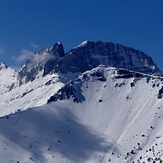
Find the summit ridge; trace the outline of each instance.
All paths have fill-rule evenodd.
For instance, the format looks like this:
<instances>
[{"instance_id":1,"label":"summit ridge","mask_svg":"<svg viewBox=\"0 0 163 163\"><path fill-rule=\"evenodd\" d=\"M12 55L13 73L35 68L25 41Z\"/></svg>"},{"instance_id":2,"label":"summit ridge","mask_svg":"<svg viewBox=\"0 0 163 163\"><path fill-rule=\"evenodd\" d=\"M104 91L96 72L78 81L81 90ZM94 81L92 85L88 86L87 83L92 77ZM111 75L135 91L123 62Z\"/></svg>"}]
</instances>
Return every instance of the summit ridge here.
<instances>
[{"instance_id":1,"label":"summit ridge","mask_svg":"<svg viewBox=\"0 0 163 163\"><path fill-rule=\"evenodd\" d=\"M120 44L116 44L111 42L97 41L98 42L90 41L84 41L79 45L71 49L69 52L65 53L62 43L60 42L55 43L51 48L46 48L41 50L36 53L30 58L19 72L19 77L22 84L23 80L26 84L28 81L32 81L40 75L44 76L48 74L61 72L62 74L73 73L81 73L96 67L100 65L104 65L119 68L123 68L129 70L157 76L162 76L162 73L153 61L151 57L144 53L140 51L130 47L125 46Z\"/></svg>"}]
</instances>

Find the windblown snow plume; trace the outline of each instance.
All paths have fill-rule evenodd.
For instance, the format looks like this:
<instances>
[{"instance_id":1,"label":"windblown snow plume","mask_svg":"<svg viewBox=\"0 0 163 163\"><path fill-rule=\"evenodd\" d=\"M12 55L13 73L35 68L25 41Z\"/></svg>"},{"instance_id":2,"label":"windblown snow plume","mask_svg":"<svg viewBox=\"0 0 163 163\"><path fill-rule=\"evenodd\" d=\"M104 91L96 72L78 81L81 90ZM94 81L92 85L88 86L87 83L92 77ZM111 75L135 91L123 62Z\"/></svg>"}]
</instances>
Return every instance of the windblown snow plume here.
<instances>
[{"instance_id":1,"label":"windblown snow plume","mask_svg":"<svg viewBox=\"0 0 163 163\"><path fill-rule=\"evenodd\" d=\"M32 68L33 68L39 65L40 65L44 66L47 62L47 61L51 60L55 60L56 57L47 51L48 52L45 52L41 54L36 53L36 54L31 55L31 57L28 61L29 72Z\"/></svg>"},{"instance_id":2,"label":"windblown snow plume","mask_svg":"<svg viewBox=\"0 0 163 163\"><path fill-rule=\"evenodd\" d=\"M44 76L53 72L56 72L58 68L58 65L61 60L61 59L64 55L64 52L63 47L61 43L55 43L53 47L49 48L46 48L42 49L36 53L31 55L31 56L27 61L26 63L19 72L19 76L20 84L23 83L27 83L28 81L32 81L40 76Z\"/></svg>"},{"instance_id":3,"label":"windblown snow plume","mask_svg":"<svg viewBox=\"0 0 163 163\"><path fill-rule=\"evenodd\" d=\"M20 63L24 62L30 58L33 54L30 50L26 49L22 49L20 52L20 55L17 57L13 56L13 60L17 62L16 63L20 64Z\"/></svg>"}]
</instances>

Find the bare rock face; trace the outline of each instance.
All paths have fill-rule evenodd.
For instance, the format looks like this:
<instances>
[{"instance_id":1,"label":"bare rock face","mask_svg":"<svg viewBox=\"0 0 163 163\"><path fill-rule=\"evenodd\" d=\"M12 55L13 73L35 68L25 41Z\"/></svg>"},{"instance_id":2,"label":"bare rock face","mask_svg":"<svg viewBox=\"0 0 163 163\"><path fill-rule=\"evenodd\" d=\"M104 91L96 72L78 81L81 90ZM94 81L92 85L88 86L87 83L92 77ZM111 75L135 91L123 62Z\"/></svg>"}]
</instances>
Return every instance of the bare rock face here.
<instances>
[{"instance_id":1,"label":"bare rock face","mask_svg":"<svg viewBox=\"0 0 163 163\"><path fill-rule=\"evenodd\" d=\"M63 45L59 42L55 44L50 48L46 48L39 51L33 55L31 57L26 63L20 70L19 73L19 75L20 85L22 82L27 83L28 81L32 81L39 76L45 76L45 75L53 73L58 71L58 65L60 61L61 61L65 54L64 52Z\"/></svg>"},{"instance_id":2,"label":"bare rock face","mask_svg":"<svg viewBox=\"0 0 163 163\"><path fill-rule=\"evenodd\" d=\"M156 64L153 62L152 58L147 55L144 53L138 50L136 50L130 47L124 46L119 44L115 44L111 42L104 42L100 41L96 42L87 41L69 51L63 59L62 64L60 67L60 69L62 73L73 72L83 72L87 70L89 70L100 65L105 65L113 67L122 68L129 70L130 70L147 74L156 75L162 75L161 71L157 68Z\"/></svg>"},{"instance_id":3,"label":"bare rock face","mask_svg":"<svg viewBox=\"0 0 163 163\"><path fill-rule=\"evenodd\" d=\"M118 68L122 68L133 71L144 73L146 74L162 76L161 72L153 61L151 57L144 53L138 50L133 49L133 48L110 42L105 42L99 41L95 42L91 41L86 41L75 47L65 54L64 50L63 45L59 42L55 44L50 48L46 48L39 51L33 55L21 69L19 72L19 77L20 83L26 83L35 79L39 76L44 76L48 74L61 72L62 74L66 74L70 72L73 73L81 73L96 67L100 65L104 65Z\"/></svg>"}]
</instances>

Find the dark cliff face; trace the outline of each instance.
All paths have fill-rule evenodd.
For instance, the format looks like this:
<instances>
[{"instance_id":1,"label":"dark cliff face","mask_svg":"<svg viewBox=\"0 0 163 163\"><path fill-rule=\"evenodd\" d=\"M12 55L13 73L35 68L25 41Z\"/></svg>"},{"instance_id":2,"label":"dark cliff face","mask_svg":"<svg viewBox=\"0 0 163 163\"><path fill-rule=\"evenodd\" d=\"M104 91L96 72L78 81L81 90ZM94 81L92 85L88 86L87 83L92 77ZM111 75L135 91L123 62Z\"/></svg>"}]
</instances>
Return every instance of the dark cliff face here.
<instances>
[{"instance_id":1,"label":"dark cliff face","mask_svg":"<svg viewBox=\"0 0 163 163\"><path fill-rule=\"evenodd\" d=\"M100 65L104 65L118 68L122 68L126 69L147 74L154 75L162 76L162 74L153 61L151 57L140 51L129 47L118 44L115 44L111 42L105 42L99 41L95 42L91 41L86 41L79 45L80 46L75 47L65 54L62 44L59 42L49 49L43 49L38 52L29 59L26 64L19 72L19 77L21 82L26 82L34 80L39 73L43 76L60 71L61 73L66 74L70 72L73 73L78 73L87 71Z\"/></svg>"},{"instance_id":2,"label":"dark cliff face","mask_svg":"<svg viewBox=\"0 0 163 163\"><path fill-rule=\"evenodd\" d=\"M64 56L65 55L64 51L63 46L59 41L58 43L54 44L54 46L49 49L48 48L44 49L41 50L36 53L29 59L28 59L27 63L23 66L19 72L19 76L20 84L23 82L27 83L28 81L32 81L40 74L43 76L50 74L54 72L57 72L58 68L58 64Z\"/></svg>"},{"instance_id":3,"label":"dark cliff face","mask_svg":"<svg viewBox=\"0 0 163 163\"><path fill-rule=\"evenodd\" d=\"M89 70L101 64L113 67L122 68L143 73L154 75L162 75L161 71L160 71L154 63L151 57L150 57L144 53L138 50L118 44L115 44L111 42L103 42L101 41L95 42L88 41L75 48L69 51L63 59L62 64L60 67L60 69L62 73L73 72L73 73L78 72L85 72L83 71Z\"/></svg>"}]
</instances>

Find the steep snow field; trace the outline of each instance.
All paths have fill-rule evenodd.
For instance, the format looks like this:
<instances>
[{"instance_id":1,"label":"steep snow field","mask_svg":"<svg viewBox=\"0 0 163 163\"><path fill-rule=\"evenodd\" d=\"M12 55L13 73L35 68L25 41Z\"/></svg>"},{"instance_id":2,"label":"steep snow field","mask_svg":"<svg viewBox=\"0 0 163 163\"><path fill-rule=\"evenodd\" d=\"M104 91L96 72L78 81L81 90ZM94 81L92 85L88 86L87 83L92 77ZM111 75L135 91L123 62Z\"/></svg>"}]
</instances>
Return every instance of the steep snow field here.
<instances>
[{"instance_id":1,"label":"steep snow field","mask_svg":"<svg viewBox=\"0 0 163 163\"><path fill-rule=\"evenodd\" d=\"M0 80L1 78L0 85L0 115L3 116L8 114L13 113L18 110L25 110L29 108L29 107L33 107L40 106L46 103L48 98L62 86L64 85L60 78L58 74L55 74L47 75L44 77L42 77L38 75L38 78L31 82L26 83L19 86L18 74L14 69L8 68L4 68L0 70Z\"/></svg>"},{"instance_id":2,"label":"steep snow field","mask_svg":"<svg viewBox=\"0 0 163 163\"><path fill-rule=\"evenodd\" d=\"M46 89L46 85L38 89L34 89L35 94L29 93L29 99L37 97L37 91L45 90L44 94L50 90L48 104L42 106L29 109L25 111L19 111L15 113L5 116L0 119L0 128L1 132L0 137L0 158L2 162L18 162L22 163L43 162L52 163L50 162L63 163L102 163L111 162L115 163L150 162L162 162L163 156L163 132L162 128L163 124L163 106L161 89L163 84L162 79L158 77L144 75L104 66L100 66L84 73L73 81L64 86L58 91L63 83L58 83L59 85L56 90L51 90L54 85L50 86ZM44 97L38 96L38 104ZM30 88L30 82L28 87L23 90ZM43 100L48 100L48 96ZM15 105L18 106L18 101ZM19 109L21 110L21 103Z\"/></svg>"}]
</instances>

